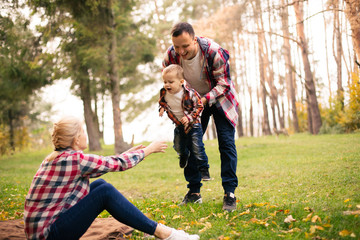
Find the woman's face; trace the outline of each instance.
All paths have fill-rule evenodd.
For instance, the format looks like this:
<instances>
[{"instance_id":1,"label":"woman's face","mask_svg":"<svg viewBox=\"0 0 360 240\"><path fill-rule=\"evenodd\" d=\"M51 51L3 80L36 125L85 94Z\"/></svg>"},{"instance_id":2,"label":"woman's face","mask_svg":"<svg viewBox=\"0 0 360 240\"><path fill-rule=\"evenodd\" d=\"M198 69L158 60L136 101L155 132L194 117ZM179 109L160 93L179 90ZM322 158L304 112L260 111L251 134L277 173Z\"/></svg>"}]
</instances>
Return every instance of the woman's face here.
<instances>
[{"instance_id":1,"label":"woman's face","mask_svg":"<svg viewBox=\"0 0 360 240\"><path fill-rule=\"evenodd\" d=\"M81 128L81 130L80 134L75 141L75 143L74 150L85 150L87 147L87 136L83 128Z\"/></svg>"}]
</instances>

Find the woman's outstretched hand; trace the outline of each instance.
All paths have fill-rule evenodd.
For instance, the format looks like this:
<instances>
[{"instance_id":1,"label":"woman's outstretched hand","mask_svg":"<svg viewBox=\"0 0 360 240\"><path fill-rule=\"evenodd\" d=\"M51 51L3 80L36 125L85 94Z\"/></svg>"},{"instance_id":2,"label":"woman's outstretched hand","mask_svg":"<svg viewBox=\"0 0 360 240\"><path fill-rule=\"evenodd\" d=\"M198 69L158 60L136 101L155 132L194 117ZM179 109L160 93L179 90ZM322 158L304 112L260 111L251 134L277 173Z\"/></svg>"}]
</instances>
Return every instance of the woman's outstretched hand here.
<instances>
[{"instance_id":1,"label":"woman's outstretched hand","mask_svg":"<svg viewBox=\"0 0 360 240\"><path fill-rule=\"evenodd\" d=\"M166 145L165 142L159 141L155 141L153 142L143 149L145 154L145 157L153 153L164 152L167 147L167 143Z\"/></svg>"}]
</instances>

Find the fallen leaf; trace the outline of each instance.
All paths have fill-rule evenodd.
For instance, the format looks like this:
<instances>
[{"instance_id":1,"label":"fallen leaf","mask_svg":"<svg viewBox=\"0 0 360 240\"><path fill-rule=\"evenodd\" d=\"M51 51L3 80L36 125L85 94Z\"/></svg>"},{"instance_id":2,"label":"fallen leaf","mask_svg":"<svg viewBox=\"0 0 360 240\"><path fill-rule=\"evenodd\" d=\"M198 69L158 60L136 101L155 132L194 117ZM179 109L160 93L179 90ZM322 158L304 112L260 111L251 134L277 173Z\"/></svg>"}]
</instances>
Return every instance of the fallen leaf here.
<instances>
[{"instance_id":1,"label":"fallen leaf","mask_svg":"<svg viewBox=\"0 0 360 240\"><path fill-rule=\"evenodd\" d=\"M218 240L230 240L230 237L221 235L221 236L218 237Z\"/></svg>"},{"instance_id":2,"label":"fallen leaf","mask_svg":"<svg viewBox=\"0 0 360 240\"><path fill-rule=\"evenodd\" d=\"M340 230L339 235L343 237L351 235L351 232L345 229L341 231Z\"/></svg>"},{"instance_id":3,"label":"fallen leaf","mask_svg":"<svg viewBox=\"0 0 360 240\"><path fill-rule=\"evenodd\" d=\"M294 222L297 220L293 218L292 215L290 215L286 217L284 221L285 223L289 223Z\"/></svg>"},{"instance_id":4,"label":"fallen leaf","mask_svg":"<svg viewBox=\"0 0 360 240\"><path fill-rule=\"evenodd\" d=\"M357 210L353 211L344 211L343 214L346 215L360 215L360 210Z\"/></svg>"},{"instance_id":5,"label":"fallen leaf","mask_svg":"<svg viewBox=\"0 0 360 240\"><path fill-rule=\"evenodd\" d=\"M194 213L195 211L190 205L190 211Z\"/></svg>"},{"instance_id":6,"label":"fallen leaf","mask_svg":"<svg viewBox=\"0 0 360 240\"><path fill-rule=\"evenodd\" d=\"M313 212L313 210L309 207L305 207L304 210L309 212Z\"/></svg>"},{"instance_id":7,"label":"fallen leaf","mask_svg":"<svg viewBox=\"0 0 360 240\"><path fill-rule=\"evenodd\" d=\"M246 215L246 214L250 214L250 210L248 208L247 210L239 214L239 216Z\"/></svg>"},{"instance_id":8,"label":"fallen leaf","mask_svg":"<svg viewBox=\"0 0 360 240\"><path fill-rule=\"evenodd\" d=\"M302 230L298 228L294 228L287 231L283 230L279 230L281 231L279 232L286 233L301 232L301 231Z\"/></svg>"},{"instance_id":9,"label":"fallen leaf","mask_svg":"<svg viewBox=\"0 0 360 240\"><path fill-rule=\"evenodd\" d=\"M307 215L308 216L301 221L307 222L310 221L313 214L314 213L311 213Z\"/></svg>"},{"instance_id":10,"label":"fallen leaf","mask_svg":"<svg viewBox=\"0 0 360 240\"><path fill-rule=\"evenodd\" d=\"M212 226L210 222L207 222L203 224L205 227L203 229L199 230L199 233L202 233L207 230L211 228L212 228Z\"/></svg>"},{"instance_id":11,"label":"fallen leaf","mask_svg":"<svg viewBox=\"0 0 360 240\"><path fill-rule=\"evenodd\" d=\"M345 202L344 203L348 202L352 199L347 199L343 201Z\"/></svg>"},{"instance_id":12,"label":"fallen leaf","mask_svg":"<svg viewBox=\"0 0 360 240\"><path fill-rule=\"evenodd\" d=\"M158 221L158 223L160 223L164 225L166 225L166 221L162 220Z\"/></svg>"},{"instance_id":13,"label":"fallen leaf","mask_svg":"<svg viewBox=\"0 0 360 240\"><path fill-rule=\"evenodd\" d=\"M316 215L312 217L311 221L312 223L316 223L318 220L321 224L321 218L317 215Z\"/></svg>"},{"instance_id":14,"label":"fallen leaf","mask_svg":"<svg viewBox=\"0 0 360 240\"><path fill-rule=\"evenodd\" d=\"M172 219L185 218L181 215L174 215Z\"/></svg>"}]
</instances>

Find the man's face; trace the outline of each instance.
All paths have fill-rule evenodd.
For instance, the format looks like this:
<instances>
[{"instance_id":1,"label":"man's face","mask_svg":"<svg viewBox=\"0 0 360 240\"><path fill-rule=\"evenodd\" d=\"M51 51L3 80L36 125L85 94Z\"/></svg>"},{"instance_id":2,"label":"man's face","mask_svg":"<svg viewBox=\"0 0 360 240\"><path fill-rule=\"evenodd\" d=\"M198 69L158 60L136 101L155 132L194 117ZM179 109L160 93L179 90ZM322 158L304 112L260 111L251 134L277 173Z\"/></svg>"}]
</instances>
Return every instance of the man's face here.
<instances>
[{"instance_id":1,"label":"man's face","mask_svg":"<svg viewBox=\"0 0 360 240\"><path fill-rule=\"evenodd\" d=\"M176 37L172 37L172 40L175 51L177 53L185 60L189 60L195 57L196 56L198 47L196 38L194 37L193 39L187 32L183 32L182 34Z\"/></svg>"}]
</instances>

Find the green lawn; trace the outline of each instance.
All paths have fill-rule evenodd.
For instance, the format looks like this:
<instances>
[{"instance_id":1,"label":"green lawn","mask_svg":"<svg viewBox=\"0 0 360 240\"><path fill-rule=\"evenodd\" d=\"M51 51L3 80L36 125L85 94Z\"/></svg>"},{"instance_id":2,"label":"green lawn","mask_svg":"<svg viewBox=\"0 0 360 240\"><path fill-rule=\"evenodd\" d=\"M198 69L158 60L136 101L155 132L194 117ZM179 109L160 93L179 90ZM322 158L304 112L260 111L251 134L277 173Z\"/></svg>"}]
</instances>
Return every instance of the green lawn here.
<instances>
[{"instance_id":1,"label":"green lawn","mask_svg":"<svg viewBox=\"0 0 360 240\"><path fill-rule=\"evenodd\" d=\"M287 137L282 136L278 137L243 138L237 140L239 185L235 194L238 200L237 211L230 213L221 211L223 194L220 175L220 160L216 141L206 141L205 144L211 168L210 173L214 180L203 184L202 190L203 204L199 205L178 206L187 190L182 170L178 166L176 154L169 142L169 148L165 154L153 154L133 169L120 173L109 173L102 177L110 182L147 215L172 227L184 229L191 233L198 233L203 240L212 239L360 239L360 133L355 134L311 136L307 134L298 134ZM21 153L0 157L0 220L5 220L22 218L23 204L30 183L40 163L51 149L41 151ZM97 154L111 155L113 146L105 146L103 151ZM132 239L143 239L143 233L136 231L133 235ZM108 213L104 212L100 216L107 217Z\"/></svg>"}]
</instances>

